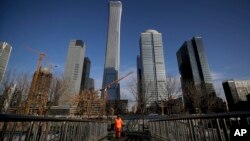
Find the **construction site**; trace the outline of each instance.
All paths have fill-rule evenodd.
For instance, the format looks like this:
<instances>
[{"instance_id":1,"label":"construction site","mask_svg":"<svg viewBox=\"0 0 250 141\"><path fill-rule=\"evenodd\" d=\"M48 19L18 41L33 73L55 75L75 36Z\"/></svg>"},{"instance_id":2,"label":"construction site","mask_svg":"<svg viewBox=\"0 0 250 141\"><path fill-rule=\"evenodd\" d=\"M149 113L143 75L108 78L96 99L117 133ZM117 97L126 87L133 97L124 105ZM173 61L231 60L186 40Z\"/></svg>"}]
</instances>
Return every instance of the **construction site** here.
<instances>
[{"instance_id":1,"label":"construction site","mask_svg":"<svg viewBox=\"0 0 250 141\"><path fill-rule=\"evenodd\" d=\"M30 51L38 55L38 60L36 69L34 73L28 93L27 99L23 105L22 111L21 113L25 115L36 115L59 116L66 116L89 117L102 117L105 115L113 115L122 113L126 113L128 111L127 106L128 108L128 100L107 100L108 93L108 89L118 84L122 80L132 74L134 72L129 72L129 73L110 83L100 89L94 90L93 89L89 90L81 90L78 94L70 96L71 101L71 105L60 106L55 104L51 104L50 98L51 88L53 77L52 70L55 65L51 65L48 67L42 67L43 60L46 56L44 52L40 52L36 50L31 48L26 48ZM10 111L16 111L14 110L10 108ZM60 97L64 94L61 93ZM65 91L67 94L67 90L65 90Z\"/></svg>"}]
</instances>

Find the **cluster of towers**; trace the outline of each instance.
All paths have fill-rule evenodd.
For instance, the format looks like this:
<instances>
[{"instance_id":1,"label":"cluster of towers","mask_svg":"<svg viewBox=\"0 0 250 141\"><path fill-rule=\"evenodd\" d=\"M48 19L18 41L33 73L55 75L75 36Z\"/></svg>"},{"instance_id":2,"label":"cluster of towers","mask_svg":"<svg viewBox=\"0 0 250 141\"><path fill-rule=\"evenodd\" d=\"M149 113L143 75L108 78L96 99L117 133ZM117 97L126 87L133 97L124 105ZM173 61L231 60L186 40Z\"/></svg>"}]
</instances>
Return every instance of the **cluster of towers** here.
<instances>
[{"instance_id":1,"label":"cluster of towers","mask_svg":"<svg viewBox=\"0 0 250 141\"><path fill-rule=\"evenodd\" d=\"M197 109L206 111L208 107L199 107L193 104L198 99L193 97L197 94L199 94L198 100L204 104L209 103L205 100L211 99L220 103L221 100L216 96L208 63L205 53L203 45L202 37L196 36L189 40L185 41L176 54L179 69L184 105L186 111L193 113L197 112ZM137 57L137 92L139 99L138 104L146 108L154 105L158 105L163 100L170 100L166 98L166 86L167 80L164 56L164 51L163 47L162 34L156 30L152 29L148 29L141 33L140 36L139 47L140 51ZM74 95L79 94L81 90L90 89L94 90L94 79L90 78L90 70L91 62L89 58L85 56L86 46L82 40L71 40L69 44L68 52L64 72L64 78L69 84L67 93ZM119 1L109 1L109 19L107 39L105 60L102 87L103 87L119 79L120 57L120 31L122 7L122 3ZM250 99L250 86L249 81L243 82L224 81L223 85L228 103L230 109L235 109L234 105L242 101L249 101L246 99ZM49 92L43 90L51 84L52 74L44 69L39 69L35 72L31 88L34 84L34 88L29 91L37 91L36 97L39 97L40 93L46 93L46 99ZM0 81L3 78L11 51L12 47L6 43L0 43ZM120 100L120 85L118 81L115 85L111 85L107 90L107 100ZM241 88L244 88L244 92L233 93L233 85L235 90L238 85L242 85ZM39 83L39 87L36 86L35 83ZM40 96L41 99L45 97ZM30 97L33 94L29 94ZM65 104L71 104L66 102Z\"/></svg>"}]
</instances>

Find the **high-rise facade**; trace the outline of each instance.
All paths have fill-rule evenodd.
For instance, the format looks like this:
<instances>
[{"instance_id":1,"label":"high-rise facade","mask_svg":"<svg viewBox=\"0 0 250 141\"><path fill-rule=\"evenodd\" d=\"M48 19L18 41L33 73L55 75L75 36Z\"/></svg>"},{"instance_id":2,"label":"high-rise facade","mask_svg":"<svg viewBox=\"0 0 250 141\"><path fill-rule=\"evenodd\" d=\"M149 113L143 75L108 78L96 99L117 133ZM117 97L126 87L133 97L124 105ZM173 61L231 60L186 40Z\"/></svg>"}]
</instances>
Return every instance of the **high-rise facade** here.
<instances>
[{"instance_id":1,"label":"high-rise facade","mask_svg":"<svg viewBox=\"0 0 250 141\"><path fill-rule=\"evenodd\" d=\"M119 76L120 56L120 29L121 19L122 7L122 3L119 1L109 1L109 15L108 32L107 45L106 52L106 56L104 68L103 85L103 87L115 80L117 80ZM107 100L119 100L120 98L120 88L119 84L111 86L108 90Z\"/></svg>"},{"instance_id":2,"label":"high-rise facade","mask_svg":"<svg viewBox=\"0 0 250 141\"><path fill-rule=\"evenodd\" d=\"M89 78L88 81L87 89L91 90L95 90L95 82L93 78Z\"/></svg>"},{"instance_id":3,"label":"high-rise facade","mask_svg":"<svg viewBox=\"0 0 250 141\"><path fill-rule=\"evenodd\" d=\"M202 90L203 95L204 94L210 94L215 93L214 87L213 87L211 75L209 67L205 53L203 45L203 42L201 37L197 36L198 37L193 37L191 40L185 41L183 45L181 47L177 52L177 59L179 67L179 71L181 75L181 81L184 97L185 107L189 109L194 109L194 107L189 107L188 98L184 93L187 93L187 91L193 91Z\"/></svg>"},{"instance_id":4,"label":"high-rise facade","mask_svg":"<svg viewBox=\"0 0 250 141\"><path fill-rule=\"evenodd\" d=\"M68 86L68 93L73 94L79 94L81 85L82 75L83 66L84 62L85 50L85 45L83 41L81 40L71 40L69 45L67 57L64 73L64 79L69 83Z\"/></svg>"},{"instance_id":5,"label":"high-rise facade","mask_svg":"<svg viewBox=\"0 0 250 141\"><path fill-rule=\"evenodd\" d=\"M228 104L229 110L231 111L240 110L244 110L249 109L246 103L248 101L247 96L250 96L250 80L239 81L233 80L227 80L229 81L225 81L222 83L225 94Z\"/></svg>"},{"instance_id":6,"label":"high-rise facade","mask_svg":"<svg viewBox=\"0 0 250 141\"><path fill-rule=\"evenodd\" d=\"M166 94L164 88L165 88L166 78L166 74L164 56L163 46L162 39L162 34L155 30L149 29L142 33L141 32L140 41L140 54L137 59L137 61L138 75L142 75L138 77L138 81L141 86L138 90L141 91L140 93L144 103L146 103L146 106L149 106L150 104L157 103L161 100L166 98Z\"/></svg>"},{"instance_id":7,"label":"high-rise facade","mask_svg":"<svg viewBox=\"0 0 250 141\"><path fill-rule=\"evenodd\" d=\"M4 42L0 42L0 82L1 82L4 76L7 66L10 56L12 48L8 43Z\"/></svg>"},{"instance_id":8,"label":"high-rise facade","mask_svg":"<svg viewBox=\"0 0 250 141\"><path fill-rule=\"evenodd\" d=\"M90 72L91 62L89 58L87 57L85 57L84 60L83 69L82 73L81 86L81 90L88 89L88 83Z\"/></svg>"}]
</instances>

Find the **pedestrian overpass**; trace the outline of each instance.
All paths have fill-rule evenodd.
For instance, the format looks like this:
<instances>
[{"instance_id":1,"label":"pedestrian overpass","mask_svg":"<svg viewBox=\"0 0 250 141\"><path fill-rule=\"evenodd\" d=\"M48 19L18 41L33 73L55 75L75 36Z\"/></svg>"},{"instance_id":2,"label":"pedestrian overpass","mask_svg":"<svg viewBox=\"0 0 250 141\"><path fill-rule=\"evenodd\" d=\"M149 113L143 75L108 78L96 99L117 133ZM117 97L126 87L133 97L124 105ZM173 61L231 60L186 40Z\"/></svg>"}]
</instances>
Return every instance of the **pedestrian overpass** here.
<instances>
[{"instance_id":1,"label":"pedestrian overpass","mask_svg":"<svg viewBox=\"0 0 250 141\"><path fill-rule=\"evenodd\" d=\"M60 118L33 116L8 115L4 114L0 114L0 141L110 141L131 141L135 140L142 141L211 141L230 141L230 128L238 126L250 126L250 112L234 112L232 113L211 114L197 115L186 115L164 116L146 116L142 115L128 116L122 116L125 124L123 129L122 138L118 139L114 138L114 134L112 127L113 120L109 119L82 119Z\"/></svg>"}]
</instances>

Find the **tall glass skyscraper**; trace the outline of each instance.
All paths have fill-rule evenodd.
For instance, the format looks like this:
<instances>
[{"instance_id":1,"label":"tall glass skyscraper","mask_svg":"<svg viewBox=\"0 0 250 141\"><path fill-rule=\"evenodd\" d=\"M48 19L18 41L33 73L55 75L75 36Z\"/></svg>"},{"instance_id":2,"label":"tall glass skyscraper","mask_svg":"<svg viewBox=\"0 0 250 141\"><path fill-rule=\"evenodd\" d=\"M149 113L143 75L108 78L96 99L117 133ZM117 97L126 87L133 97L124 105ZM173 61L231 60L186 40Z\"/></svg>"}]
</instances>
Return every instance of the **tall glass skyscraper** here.
<instances>
[{"instance_id":1,"label":"tall glass skyscraper","mask_svg":"<svg viewBox=\"0 0 250 141\"><path fill-rule=\"evenodd\" d=\"M213 88L212 80L209 67L203 46L202 38L198 36L194 37L190 40L185 42L177 52L177 59L179 67L179 71L181 75L181 81L183 92L184 93L191 90L186 90L191 88L195 90L191 91L201 90L203 94L210 94L215 93L214 86ZM187 106L191 104L187 102L187 98L185 94L184 97L185 107L189 109L193 109L193 107L191 107Z\"/></svg>"},{"instance_id":2,"label":"tall glass skyscraper","mask_svg":"<svg viewBox=\"0 0 250 141\"><path fill-rule=\"evenodd\" d=\"M120 25L121 21L122 3L119 1L110 1L109 4L109 16L108 35L107 41L106 56L104 70L103 83L103 87L104 87L111 82L117 79L118 79L119 75L120 57ZM108 91L108 94L107 99L110 100L119 100L120 98L120 87L118 83L117 85L113 85Z\"/></svg>"},{"instance_id":3,"label":"tall glass skyscraper","mask_svg":"<svg viewBox=\"0 0 250 141\"><path fill-rule=\"evenodd\" d=\"M165 93L165 89L164 91L166 80L166 72L165 68L164 55L162 39L162 34L155 30L149 29L151 30L146 30L145 32L141 33L140 40L140 54L137 60L138 74L142 76L137 78L139 79L138 81L140 85L141 83L142 88L139 88L140 94L142 94L143 101L146 102L146 106L147 106L158 101L166 98Z\"/></svg>"},{"instance_id":4,"label":"tall glass skyscraper","mask_svg":"<svg viewBox=\"0 0 250 141\"><path fill-rule=\"evenodd\" d=\"M89 89L88 88L88 83L90 72L91 62L89 58L87 57L85 57L84 60L83 69L82 73L81 86L81 91Z\"/></svg>"},{"instance_id":5,"label":"tall glass skyscraper","mask_svg":"<svg viewBox=\"0 0 250 141\"><path fill-rule=\"evenodd\" d=\"M1 82L4 76L7 66L10 56L12 48L8 43L4 42L0 42L0 82Z\"/></svg>"},{"instance_id":6,"label":"tall glass skyscraper","mask_svg":"<svg viewBox=\"0 0 250 141\"><path fill-rule=\"evenodd\" d=\"M67 82L69 82L69 93L72 94L79 94L81 85L82 73L84 61L85 51L85 45L83 41L81 40L71 40L69 45L67 57L64 73L64 77Z\"/></svg>"}]
</instances>

